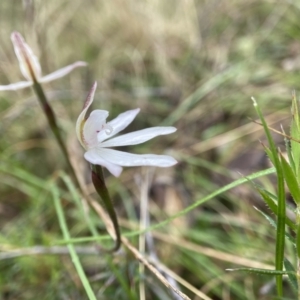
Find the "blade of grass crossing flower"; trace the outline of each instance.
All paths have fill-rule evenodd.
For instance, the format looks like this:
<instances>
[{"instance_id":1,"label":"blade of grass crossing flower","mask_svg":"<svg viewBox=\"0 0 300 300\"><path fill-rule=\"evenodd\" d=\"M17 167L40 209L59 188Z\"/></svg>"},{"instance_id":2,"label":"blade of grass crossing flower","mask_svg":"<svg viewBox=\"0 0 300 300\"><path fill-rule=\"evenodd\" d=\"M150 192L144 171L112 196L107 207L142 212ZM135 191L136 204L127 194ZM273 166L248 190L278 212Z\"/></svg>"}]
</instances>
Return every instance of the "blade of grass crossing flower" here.
<instances>
[{"instance_id":1,"label":"blade of grass crossing flower","mask_svg":"<svg viewBox=\"0 0 300 300\"><path fill-rule=\"evenodd\" d=\"M79 277L90 300L97 300L97 299L92 289L86 276L77 254L73 245L73 244L70 243L67 245L73 262ZM65 240L70 240L70 235L66 222L62 206L60 200L59 194L59 190L53 185L52 184L51 191L52 195L60 227L62 231Z\"/></svg>"},{"instance_id":2,"label":"blade of grass crossing flower","mask_svg":"<svg viewBox=\"0 0 300 300\"><path fill-rule=\"evenodd\" d=\"M291 194L297 206L299 206L300 202L300 189L297 180L296 175L293 171L292 167L290 165L286 160L284 156L280 153L282 168L285 180Z\"/></svg>"},{"instance_id":3,"label":"blade of grass crossing flower","mask_svg":"<svg viewBox=\"0 0 300 300\"><path fill-rule=\"evenodd\" d=\"M260 187L259 187L256 185L255 187L260 194L267 205L273 213L277 216L277 209L278 211L277 205L272 198L272 194ZM286 223L291 229L295 231L297 228L297 227L287 216L285 220L286 222Z\"/></svg>"},{"instance_id":4,"label":"blade of grass crossing flower","mask_svg":"<svg viewBox=\"0 0 300 300\"><path fill-rule=\"evenodd\" d=\"M259 117L263 125L265 133L267 137L269 145L274 161L274 165L276 170L277 178L278 199L277 222L276 246L275 263L275 267L277 271L282 271L283 269L284 252L285 240L285 226L286 208L285 199L284 180L282 168L278 155L276 147L268 127L259 107L256 102L254 98L252 98L254 106ZM282 275L277 275L276 278L277 293L280 298L283 294L283 286Z\"/></svg>"}]
</instances>

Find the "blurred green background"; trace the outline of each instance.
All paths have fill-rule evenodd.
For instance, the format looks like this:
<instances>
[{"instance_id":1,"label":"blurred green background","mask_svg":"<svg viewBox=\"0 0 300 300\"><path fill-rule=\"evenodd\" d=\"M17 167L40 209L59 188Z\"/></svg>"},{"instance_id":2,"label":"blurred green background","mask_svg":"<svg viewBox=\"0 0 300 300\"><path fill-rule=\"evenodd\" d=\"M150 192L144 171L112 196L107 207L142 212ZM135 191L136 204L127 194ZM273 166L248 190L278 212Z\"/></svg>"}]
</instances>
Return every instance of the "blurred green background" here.
<instances>
[{"instance_id":1,"label":"blurred green background","mask_svg":"<svg viewBox=\"0 0 300 300\"><path fill-rule=\"evenodd\" d=\"M119 179L106 177L124 232L139 221L140 188L145 184L144 173L151 172L147 187L150 195L149 212L153 224L163 220L240 176L269 167L259 139L264 140L262 129L247 118L256 118L250 97L254 96L260 105L268 122L278 129L281 122L288 131L291 93L299 90L300 42L300 1L219 1L109 0L0 1L0 84L7 84L23 80L10 39L11 31L19 31L38 56L44 75L80 59L89 63L88 67L77 69L67 76L43 86L56 114L75 165L93 192L83 151L75 138L75 123L89 89L94 81L99 82L93 108L109 110L112 118L125 110L141 107L141 112L128 130L136 130L159 125L172 125L178 127L178 133L125 149L137 153L168 153L179 159L179 164L172 168L146 171L139 168L126 168ZM49 254L46 247L55 246L62 237L51 197L42 188L50 178L55 178L59 170L67 170L65 163L32 90L28 88L14 92L0 92L0 150L1 154L0 183L0 269L0 299L87 299L71 260L62 245L58 254ZM224 269L243 266L257 267L256 262L273 266L275 246L273 230L264 218L253 209L253 205L264 208L263 203L248 183L207 202L186 215L153 232L154 245L148 252L157 254L160 261L196 289L200 290L212 299L272 299L275 294L273 278L243 273L228 273ZM100 299L139 299L139 276L138 262L124 250L113 256L90 255L94 243L82 243L80 252L83 266L95 292ZM70 231L73 237L89 236L87 224L68 191L58 182ZM143 275L147 299L177 299L147 271ZM101 222L96 215L89 213L91 220L106 234ZM187 286L177 285L193 299L200 299ZM263 178L264 183L272 190L272 179ZM286 296L295 297L287 285ZM16 258L10 256L14 251L20 254ZM43 246L40 255L37 246ZM274 136L280 142L282 137Z\"/></svg>"}]
</instances>

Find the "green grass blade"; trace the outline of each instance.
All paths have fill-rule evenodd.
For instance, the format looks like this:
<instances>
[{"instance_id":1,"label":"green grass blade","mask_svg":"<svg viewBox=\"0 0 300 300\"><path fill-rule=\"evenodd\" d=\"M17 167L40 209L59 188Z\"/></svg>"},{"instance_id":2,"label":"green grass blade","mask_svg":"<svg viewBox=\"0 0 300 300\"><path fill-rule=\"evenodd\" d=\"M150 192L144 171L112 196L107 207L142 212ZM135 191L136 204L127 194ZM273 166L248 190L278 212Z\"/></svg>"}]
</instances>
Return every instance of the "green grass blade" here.
<instances>
[{"instance_id":1,"label":"green grass blade","mask_svg":"<svg viewBox=\"0 0 300 300\"><path fill-rule=\"evenodd\" d=\"M72 198L75 202L83 217L88 225L89 229L93 235L94 236L98 236L98 233L96 228L93 222L92 221L83 210L82 202L81 201L80 196L77 191L73 183L68 175L67 175L63 172L61 172L60 176L63 181L70 192L72 196Z\"/></svg>"},{"instance_id":2,"label":"green grass blade","mask_svg":"<svg viewBox=\"0 0 300 300\"><path fill-rule=\"evenodd\" d=\"M284 139L285 141L286 150L287 154L289 163L293 171L296 175L297 178L297 172L294 159L293 155L291 151L291 146L290 141L286 138Z\"/></svg>"},{"instance_id":3,"label":"green grass blade","mask_svg":"<svg viewBox=\"0 0 300 300\"><path fill-rule=\"evenodd\" d=\"M264 147L264 149L267 155L274 166L275 166L275 159L272 151L267 146L263 145Z\"/></svg>"},{"instance_id":4,"label":"green grass blade","mask_svg":"<svg viewBox=\"0 0 300 300\"><path fill-rule=\"evenodd\" d=\"M289 281L293 289L298 293L298 286L297 282L296 271L290 261L286 258L284 260L284 265L287 272L289 272L288 275Z\"/></svg>"},{"instance_id":5,"label":"green grass blade","mask_svg":"<svg viewBox=\"0 0 300 300\"><path fill-rule=\"evenodd\" d=\"M0 164L0 172L7 174L23 181L33 186L38 187L43 189L47 188L45 184L45 181L33 175L29 172L18 166L10 161L6 163L2 161Z\"/></svg>"},{"instance_id":6,"label":"green grass blade","mask_svg":"<svg viewBox=\"0 0 300 300\"><path fill-rule=\"evenodd\" d=\"M297 227L296 240L297 256L300 261L300 224L297 225L298 229Z\"/></svg>"},{"instance_id":7,"label":"green grass blade","mask_svg":"<svg viewBox=\"0 0 300 300\"><path fill-rule=\"evenodd\" d=\"M265 217L267 221L271 224L271 226L277 230L277 225L275 221L269 216L257 208L255 207L256 210ZM295 239L287 232L285 232L285 235L288 240L294 245L296 244Z\"/></svg>"},{"instance_id":8,"label":"green grass blade","mask_svg":"<svg viewBox=\"0 0 300 300\"><path fill-rule=\"evenodd\" d=\"M282 167L283 172L286 183L293 198L293 199L298 206L300 203L300 189L297 181L296 174L294 173L292 168L286 160L282 154L280 154Z\"/></svg>"},{"instance_id":9,"label":"green grass blade","mask_svg":"<svg viewBox=\"0 0 300 300\"><path fill-rule=\"evenodd\" d=\"M79 277L90 300L95 300L97 299L92 289L86 276L77 254L73 245L73 244L70 243L67 245L73 262ZM54 202L55 207L59 222L60 227L62 231L63 235L66 240L70 240L71 237L68 229L64 215L63 209L60 201L59 194L59 190L53 185L52 184L51 191Z\"/></svg>"},{"instance_id":10,"label":"green grass blade","mask_svg":"<svg viewBox=\"0 0 300 300\"><path fill-rule=\"evenodd\" d=\"M265 269L253 268L238 268L234 269L227 269L227 271L232 271L230 272L237 271L243 271L251 273L253 273L261 275L269 275L273 276L284 275L290 274L295 275L295 272L284 271L274 270Z\"/></svg>"},{"instance_id":11,"label":"green grass blade","mask_svg":"<svg viewBox=\"0 0 300 300\"><path fill-rule=\"evenodd\" d=\"M274 214L277 215L277 209L278 211L277 204L273 199L273 195L264 189L254 184L255 189L258 191L267 205ZM296 231L297 227L287 216L285 220L286 222L286 223L292 230Z\"/></svg>"},{"instance_id":12,"label":"green grass blade","mask_svg":"<svg viewBox=\"0 0 300 300\"><path fill-rule=\"evenodd\" d=\"M276 246L275 266L277 271L282 271L283 267L284 254L285 238L285 227L286 207L285 200L284 179L282 167L279 159L276 147L268 127L259 107L256 102L254 98L252 98L254 106L261 121L263 125L268 141L269 145L274 161L274 165L276 169L277 178L278 198L277 223ZM277 292L278 296L283 296L283 288L282 275L277 275L276 280Z\"/></svg>"},{"instance_id":13,"label":"green grass blade","mask_svg":"<svg viewBox=\"0 0 300 300\"><path fill-rule=\"evenodd\" d=\"M295 95L294 96L292 102L292 119L290 133L291 137L299 141L300 137L300 130L299 117L299 113L298 104ZM291 140L291 151L294 159L295 165L295 169L297 178L299 179L300 156L300 145L297 141Z\"/></svg>"}]
</instances>

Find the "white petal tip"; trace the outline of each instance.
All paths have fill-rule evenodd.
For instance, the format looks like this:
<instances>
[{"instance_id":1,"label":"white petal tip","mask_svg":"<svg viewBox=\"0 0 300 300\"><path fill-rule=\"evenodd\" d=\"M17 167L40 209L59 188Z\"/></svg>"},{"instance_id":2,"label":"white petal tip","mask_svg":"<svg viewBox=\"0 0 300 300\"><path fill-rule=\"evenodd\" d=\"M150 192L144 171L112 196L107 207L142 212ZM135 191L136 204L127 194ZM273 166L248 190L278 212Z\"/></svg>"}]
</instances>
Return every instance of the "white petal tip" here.
<instances>
[{"instance_id":1,"label":"white petal tip","mask_svg":"<svg viewBox=\"0 0 300 300\"><path fill-rule=\"evenodd\" d=\"M171 167L177 164L179 162L177 160L170 156L169 155L168 160L165 166L161 166L164 167Z\"/></svg>"},{"instance_id":2,"label":"white petal tip","mask_svg":"<svg viewBox=\"0 0 300 300\"><path fill-rule=\"evenodd\" d=\"M121 169L115 170L112 172L112 170L109 170L112 175L116 177L119 177L121 174L123 170L123 168L119 168Z\"/></svg>"},{"instance_id":3,"label":"white petal tip","mask_svg":"<svg viewBox=\"0 0 300 300\"><path fill-rule=\"evenodd\" d=\"M0 86L0 91L14 91L31 86L34 83L27 81L29 82L20 82L12 84Z\"/></svg>"},{"instance_id":4,"label":"white petal tip","mask_svg":"<svg viewBox=\"0 0 300 300\"><path fill-rule=\"evenodd\" d=\"M97 151L98 150L90 150L86 152L85 151L84 157L87 161L91 163L91 164L98 165L105 167L113 176L118 177L119 177L122 172L123 168L120 166L116 164L110 162L105 159L102 158Z\"/></svg>"},{"instance_id":5,"label":"white petal tip","mask_svg":"<svg viewBox=\"0 0 300 300\"><path fill-rule=\"evenodd\" d=\"M178 129L172 126L168 127L170 128L170 133L176 132L177 130Z\"/></svg>"},{"instance_id":6,"label":"white petal tip","mask_svg":"<svg viewBox=\"0 0 300 300\"><path fill-rule=\"evenodd\" d=\"M83 61L78 61L74 63L75 66L80 67L88 66L88 63Z\"/></svg>"}]
</instances>

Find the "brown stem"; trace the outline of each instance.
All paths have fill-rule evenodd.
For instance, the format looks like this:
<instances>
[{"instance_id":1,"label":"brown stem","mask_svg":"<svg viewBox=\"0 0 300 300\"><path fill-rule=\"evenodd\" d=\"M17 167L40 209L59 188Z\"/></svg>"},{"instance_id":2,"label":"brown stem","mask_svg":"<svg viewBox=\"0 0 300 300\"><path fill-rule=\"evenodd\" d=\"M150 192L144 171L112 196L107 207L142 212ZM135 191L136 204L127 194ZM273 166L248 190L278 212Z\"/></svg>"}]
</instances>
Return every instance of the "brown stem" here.
<instances>
[{"instance_id":1,"label":"brown stem","mask_svg":"<svg viewBox=\"0 0 300 300\"><path fill-rule=\"evenodd\" d=\"M112 252L116 251L120 248L121 244L121 236L120 229L117 216L111 199L107 188L105 184L105 182L103 174L102 167L98 165L91 165L92 167L92 181L96 190L98 194L101 198L103 207L104 207L108 214L113 224L113 225L115 232L116 237L115 244L113 248L106 251Z\"/></svg>"},{"instance_id":2,"label":"brown stem","mask_svg":"<svg viewBox=\"0 0 300 300\"><path fill-rule=\"evenodd\" d=\"M48 121L49 125L64 156L70 171L71 171L73 177L78 188L80 188L80 185L77 177L73 167L71 163L67 149L61 135L60 129L57 124L54 112L48 102L42 87L39 83L34 76L33 84L33 88L35 92Z\"/></svg>"}]
</instances>

